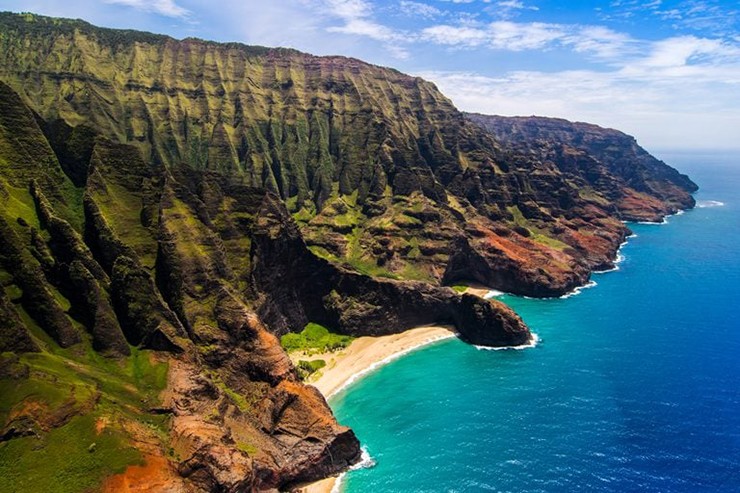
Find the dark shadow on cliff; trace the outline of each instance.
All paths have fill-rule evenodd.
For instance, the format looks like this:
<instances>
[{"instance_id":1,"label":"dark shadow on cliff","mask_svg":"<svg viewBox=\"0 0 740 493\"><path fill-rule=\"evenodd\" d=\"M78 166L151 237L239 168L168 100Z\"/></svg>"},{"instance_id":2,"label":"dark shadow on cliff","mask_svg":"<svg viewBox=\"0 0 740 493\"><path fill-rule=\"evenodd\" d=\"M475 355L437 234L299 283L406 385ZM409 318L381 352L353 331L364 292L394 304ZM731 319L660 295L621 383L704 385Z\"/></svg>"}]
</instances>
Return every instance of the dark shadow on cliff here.
<instances>
[{"instance_id":1,"label":"dark shadow on cliff","mask_svg":"<svg viewBox=\"0 0 740 493\"><path fill-rule=\"evenodd\" d=\"M353 335L382 335L401 332L412 327L433 324L454 324L462 339L474 344L493 346L513 346L529 343L532 336L519 317L503 304L469 295L459 295L450 288L434 286L428 283L375 278L354 272L317 257L307 248L296 225L279 199L267 193L254 224L252 250L252 275L260 296L258 314L277 335L302 329L309 321L320 323L343 333Z\"/></svg>"}]
</instances>

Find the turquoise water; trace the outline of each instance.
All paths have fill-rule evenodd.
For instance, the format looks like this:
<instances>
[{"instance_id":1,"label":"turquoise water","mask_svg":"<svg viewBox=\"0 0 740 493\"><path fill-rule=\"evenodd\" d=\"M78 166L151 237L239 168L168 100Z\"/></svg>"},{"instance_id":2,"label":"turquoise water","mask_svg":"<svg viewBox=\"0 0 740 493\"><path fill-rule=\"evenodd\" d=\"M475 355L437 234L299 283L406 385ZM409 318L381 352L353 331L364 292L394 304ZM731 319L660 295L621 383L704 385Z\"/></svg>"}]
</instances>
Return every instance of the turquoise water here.
<instances>
[{"instance_id":1,"label":"turquoise water","mask_svg":"<svg viewBox=\"0 0 740 493\"><path fill-rule=\"evenodd\" d=\"M670 218L667 225L632 225L636 236L622 250L625 259L617 272L593 275L598 285L568 299L534 300L507 296L500 298L515 309L542 340L536 348L519 351L482 351L454 339L421 349L382 368L331 400L340 421L353 427L377 465L348 473L342 485L345 492L465 492L488 491L533 492L738 492L740 486L740 156L662 154L663 159L692 176L702 189L695 197L703 207Z\"/></svg>"}]
</instances>

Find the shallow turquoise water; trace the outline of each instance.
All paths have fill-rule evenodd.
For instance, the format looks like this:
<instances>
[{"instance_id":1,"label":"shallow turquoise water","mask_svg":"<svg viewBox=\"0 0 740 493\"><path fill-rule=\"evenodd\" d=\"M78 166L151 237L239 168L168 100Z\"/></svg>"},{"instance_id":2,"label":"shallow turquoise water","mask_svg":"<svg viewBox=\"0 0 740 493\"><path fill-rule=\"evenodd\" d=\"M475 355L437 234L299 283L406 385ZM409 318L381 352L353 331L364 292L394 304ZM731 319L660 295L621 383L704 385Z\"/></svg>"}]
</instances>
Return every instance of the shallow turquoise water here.
<instances>
[{"instance_id":1,"label":"shallow turquoise water","mask_svg":"<svg viewBox=\"0 0 740 493\"><path fill-rule=\"evenodd\" d=\"M340 421L353 427L377 465L348 473L342 486L345 492L465 491L558 492L596 491L631 492L740 492L740 195L740 156L664 154L660 157L690 175L702 187L696 198L702 206L720 200L723 206L703 207L669 219L667 226L631 225L637 235L621 250L625 258L617 272L593 275L598 285L568 299L542 300L503 297L542 339L537 348L520 351L482 351L454 339L439 343L397 360L360 381L331 401Z\"/></svg>"}]
</instances>

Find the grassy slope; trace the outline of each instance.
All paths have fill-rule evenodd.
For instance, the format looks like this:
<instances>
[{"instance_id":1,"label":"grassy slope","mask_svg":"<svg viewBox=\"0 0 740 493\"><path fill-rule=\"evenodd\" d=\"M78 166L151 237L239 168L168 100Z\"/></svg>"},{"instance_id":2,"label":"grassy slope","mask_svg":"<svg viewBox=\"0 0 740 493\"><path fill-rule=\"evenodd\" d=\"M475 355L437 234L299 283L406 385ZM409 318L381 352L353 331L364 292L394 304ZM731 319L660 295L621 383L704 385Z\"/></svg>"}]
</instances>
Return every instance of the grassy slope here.
<instances>
[{"instance_id":1,"label":"grassy slope","mask_svg":"<svg viewBox=\"0 0 740 493\"><path fill-rule=\"evenodd\" d=\"M155 361L153 353L132 348L132 356L116 360L104 358L93 350L87 333L81 343L64 350L53 341L19 303L24 293L5 266L0 265L0 284L41 352L18 355L3 352L0 362L0 431L14 429L31 435L0 442L0 490L11 492L71 492L88 490L98 485L103 478L141 461L141 453L132 446L130 430L140 429L143 436L155 441L164 434L165 418L148 414L148 408L156 406L167 379L167 362ZM17 236L17 246L23 251L19 261L38 267L41 251L33 246L33 234L48 242L48 233L42 229L37 210L28 188L30 179L37 179L56 209L78 232L82 231L82 189L74 186L62 171L56 157L32 115L6 87L0 87L0 100L3 110L0 120L0 214ZM52 284L42 281L62 311L68 312L71 304ZM78 322L70 318L74 327L84 335L85 330Z\"/></svg>"},{"instance_id":2,"label":"grassy slope","mask_svg":"<svg viewBox=\"0 0 740 493\"><path fill-rule=\"evenodd\" d=\"M87 346L64 350L49 344L44 352L24 354L18 359L7 353L3 355L4 362L28 376L0 378L0 422L9 422L23 415L35 418L32 427L36 434L0 443L0 475L3 479L3 491L14 492L34 491L57 492L84 491L99 485L104 477L121 472L129 465L141 462L141 453L132 446L129 430L139 428L152 437L163 436L167 418L148 414L146 410L159 402L159 395L166 385L168 363L155 361L153 353L132 348L132 356L119 361L104 359ZM61 421L65 422L62 426L53 427Z\"/></svg>"}]
</instances>

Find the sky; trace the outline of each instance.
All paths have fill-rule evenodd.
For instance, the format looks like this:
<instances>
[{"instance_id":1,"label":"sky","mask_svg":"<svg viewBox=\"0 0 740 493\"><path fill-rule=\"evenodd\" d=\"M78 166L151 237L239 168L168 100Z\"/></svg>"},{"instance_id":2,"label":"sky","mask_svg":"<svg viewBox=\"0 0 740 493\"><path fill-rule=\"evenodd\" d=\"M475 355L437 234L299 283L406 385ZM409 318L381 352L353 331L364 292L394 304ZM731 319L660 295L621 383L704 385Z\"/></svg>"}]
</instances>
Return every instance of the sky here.
<instances>
[{"instance_id":1,"label":"sky","mask_svg":"<svg viewBox=\"0 0 740 493\"><path fill-rule=\"evenodd\" d=\"M740 0L376 0L47 0L0 0L0 10L27 11L48 15L83 19L99 26L146 30L181 38L190 37L268 46L284 46L319 55L343 55L394 68L433 81L461 110L502 115L539 115L586 121L622 130L636 137L647 150L690 149L740 149Z\"/></svg>"}]
</instances>

